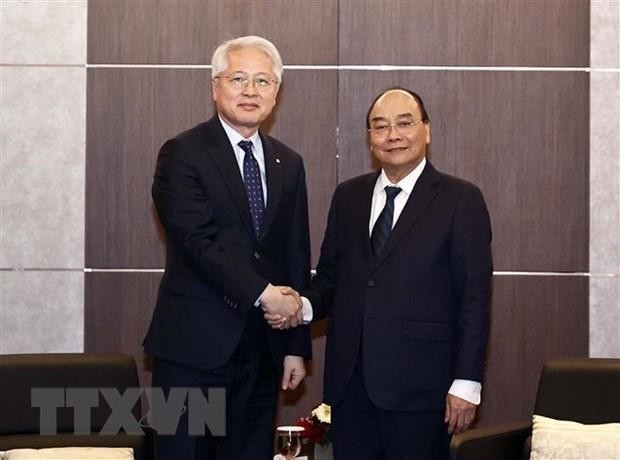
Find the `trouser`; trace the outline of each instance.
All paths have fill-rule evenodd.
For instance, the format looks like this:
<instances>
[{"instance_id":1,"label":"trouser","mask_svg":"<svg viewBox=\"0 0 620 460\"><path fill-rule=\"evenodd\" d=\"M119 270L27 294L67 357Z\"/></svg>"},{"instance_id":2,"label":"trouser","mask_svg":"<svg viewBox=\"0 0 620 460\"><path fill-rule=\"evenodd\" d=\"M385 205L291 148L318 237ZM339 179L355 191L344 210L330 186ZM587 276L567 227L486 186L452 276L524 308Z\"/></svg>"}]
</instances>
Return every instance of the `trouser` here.
<instances>
[{"instance_id":1,"label":"trouser","mask_svg":"<svg viewBox=\"0 0 620 460\"><path fill-rule=\"evenodd\" d=\"M340 403L332 408L332 422L330 434L333 443L334 460L441 460L448 459L450 438L444 419L444 411L394 411L381 409L374 405L369 397L364 380L361 354L344 398Z\"/></svg>"},{"instance_id":2,"label":"trouser","mask_svg":"<svg viewBox=\"0 0 620 460\"><path fill-rule=\"evenodd\" d=\"M203 436L196 436L189 433L188 413L191 406L181 416L175 435L156 435L155 456L157 460L271 460L273 456L273 434L278 392L277 375L269 352L261 310L257 309L250 313L237 348L227 363L220 367L207 370L190 367L156 358L153 373L153 388L163 388L164 394L168 395L170 389L177 387L186 388L200 388L207 399L209 388L224 388L226 392L226 433L225 437L213 436L209 431Z\"/></svg>"}]
</instances>

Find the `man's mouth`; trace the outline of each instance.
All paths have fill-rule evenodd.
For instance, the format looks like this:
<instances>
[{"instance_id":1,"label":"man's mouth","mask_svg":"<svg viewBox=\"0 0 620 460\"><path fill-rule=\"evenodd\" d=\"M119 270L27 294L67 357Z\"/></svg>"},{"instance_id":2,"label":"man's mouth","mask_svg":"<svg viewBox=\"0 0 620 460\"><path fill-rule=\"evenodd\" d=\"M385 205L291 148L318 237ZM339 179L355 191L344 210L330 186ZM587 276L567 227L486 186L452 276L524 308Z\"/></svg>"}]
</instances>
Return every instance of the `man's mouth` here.
<instances>
[{"instance_id":1,"label":"man's mouth","mask_svg":"<svg viewBox=\"0 0 620 460\"><path fill-rule=\"evenodd\" d=\"M259 108L259 105L254 103L242 103L238 105L238 106L244 110L250 111Z\"/></svg>"},{"instance_id":2,"label":"man's mouth","mask_svg":"<svg viewBox=\"0 0 620 460\"><path fill-rule=\"evenodd\" d=\"M385 150L389 153L392 153L402 151L407 149L407 147L393 147Z\"/></svg>"}]
</instances>

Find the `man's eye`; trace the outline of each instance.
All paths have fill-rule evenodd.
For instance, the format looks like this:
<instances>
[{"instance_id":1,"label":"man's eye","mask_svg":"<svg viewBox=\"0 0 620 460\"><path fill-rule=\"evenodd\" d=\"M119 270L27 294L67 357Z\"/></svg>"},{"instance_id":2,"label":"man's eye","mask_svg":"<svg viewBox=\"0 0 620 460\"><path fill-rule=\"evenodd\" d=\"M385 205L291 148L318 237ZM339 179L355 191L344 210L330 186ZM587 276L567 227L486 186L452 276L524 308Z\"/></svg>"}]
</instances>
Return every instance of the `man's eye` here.
<instances>
[{"instance_id":1,"label":"man's eye","mask_svg":"<svg viewBox=\"0 0 620 460\"><path fill-rule=\"evenodd\" d=\"M270 83L269 80L263 78L259 78L257 79L256 80L256 84L261 87L265 87L269 86Z\"/></svg>"},{"instance_id":2,"label":"man's eye","mask_svg":"<svg viewBox=\"0 0 620 460\"><path fill-rule=\"evenodd\" d=\"M235 84L236 85L242 85L245 79L244 77L237 76L235 77L231 77L230 79L231 83Z\"/></svg>"},{"instance_id":3,"label":"man's eye","mask_svg":"<svg viewBox=\"0 0 620 460\"><path fill-rule=\"evenodd\" d=\"M411 121L402 121L398 123L398 127L403 128L408 128L412 126L413 124L413 122Z\"/></svg>"},{"instance_id":4,"label":"man's eye","mask_svg":"<svg viewBox=\"0 0 620 460\"><path fill-rule=\"evenodd\" d=\"M379 125L374 127L374 130L378 132L385 132L389 129L389 125Z\"/></svg>"}]
</instances>

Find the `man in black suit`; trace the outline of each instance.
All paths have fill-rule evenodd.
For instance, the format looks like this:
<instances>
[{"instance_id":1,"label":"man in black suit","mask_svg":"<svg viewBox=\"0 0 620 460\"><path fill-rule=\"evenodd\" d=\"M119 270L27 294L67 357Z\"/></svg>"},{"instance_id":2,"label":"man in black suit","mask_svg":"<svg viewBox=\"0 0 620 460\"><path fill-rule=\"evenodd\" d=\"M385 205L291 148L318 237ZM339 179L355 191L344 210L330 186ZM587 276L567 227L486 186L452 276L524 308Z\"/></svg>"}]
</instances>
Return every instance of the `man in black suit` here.
<instances>
[{"instance_id":1,"label":"man in black suit","mask_svg":"<svg viewBox=\"0 0 620 460\"><path fill-rule=\"evenodd\" d=\"M334 194L313 288L304 292L304 310L313 310L314 319L328 319L325 371L325 401L332 406L332 436L336 460L447 459L450 433L460 433L471 424L479 401L489 326L490 285L492 272L490 219L480 189L470 183L438 172L425 157L430 139L430 122L421 98L408 90L397 88L384 92L373 103L367 117L370 148L382 171L357 177L339 185ZM271 324L279 326L277 315L265 315Z\"/></svg>"},{"instance_id":2,"label":"man in black suit","mask_svg":"<svg viewBox=\"0 0 620 460\"><path fill-rule=\"evenodd\" d=\"M150 328L145 340L145 351L154 356L153 387L160 387L167 393L174 388L200 388L206 396L210 387L226 388L226 437L219 439L209 433L205 437L191 436L186 410L175 435L160 435L155 442L157 459L267 460L273 457L273 428L279 380L283 389L296 388L305 375L304 359L310 356L309 328L303 326L288 330L272 330L263 319L264 311L285 318L283 329L301 323L301 306L294 297L284 295L278 285L285 285L300 289L308 284L310 269L307 200L304 167L300 156L282 143L258 131L260 124L272 113L281 80L282 66L280 55L272 43L260 37L247 36L225 42L215 51L212 61L212 94L218 111L213 118L167 141L160 150L152 190L153 198L166 235L167 254L166 266Z\"/></svg>"}]
</instances>

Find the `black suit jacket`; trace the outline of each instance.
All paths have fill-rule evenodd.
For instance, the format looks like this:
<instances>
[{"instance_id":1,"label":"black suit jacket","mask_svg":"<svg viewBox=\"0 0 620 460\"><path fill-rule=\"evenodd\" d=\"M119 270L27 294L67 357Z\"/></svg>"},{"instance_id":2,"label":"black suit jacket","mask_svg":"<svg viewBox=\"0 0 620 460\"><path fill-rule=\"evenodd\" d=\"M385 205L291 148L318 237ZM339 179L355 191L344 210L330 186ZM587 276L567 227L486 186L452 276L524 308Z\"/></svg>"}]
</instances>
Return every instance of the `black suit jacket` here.
<instances>
[{"instance_id":1,"label":"black suit jacket","mask_svg":"<svg viewBox=\"0 0 620 460\"><path fill-rule=\"evenodd\" d=\"M373 404L388 410L443 410L448 389L455 378L482 381L489 325L490 284L492 273L490 220L484 200L478 188L467 182L438 172L428 161L378 261L372 258L368 230L373 189L379 174L371 172L338 185L333 197L316 277L310 290L304 293L312 303L316 320L328 316L325 374L325 400L336 405L343 397L361 350L366 387Z\"/></svg>"},{"instance_id":2,"label":"black suit jacket","mask_svg":"<svg viewBox=\"0 0 620 460\"><path fill-rule=\"evenodd\" d=\"M303 162L300 156L277 140L262 134L267 182L266 216L261 237L257 241L252 228L250 212L242 179L233 149L218 117L209 120L167 141L160 150L152 189L153 198L166 235L166 266L151 324L144 343L145 351L163 359L205 369L221 366L230 358L238 343L246 317L269 282L301 289L309 280L310 267L307 200ZM308 327L303 327L287 331L272 330L264 323L275 364L281 366L284 355L310 356L311 347Z\"/></svg>"}]
</instances>

